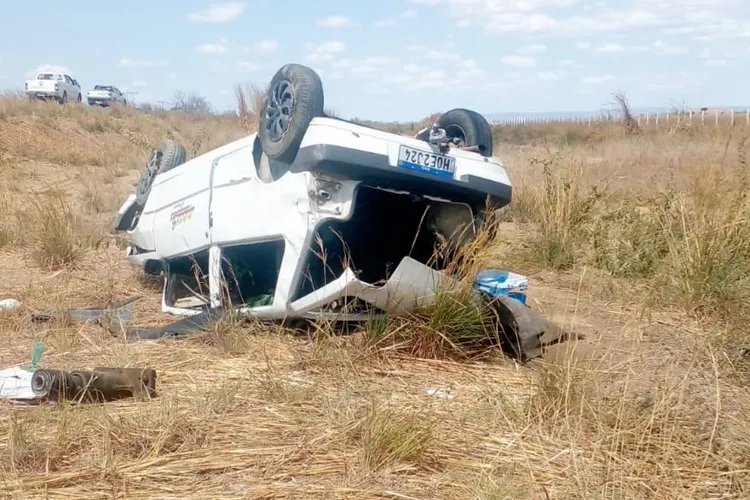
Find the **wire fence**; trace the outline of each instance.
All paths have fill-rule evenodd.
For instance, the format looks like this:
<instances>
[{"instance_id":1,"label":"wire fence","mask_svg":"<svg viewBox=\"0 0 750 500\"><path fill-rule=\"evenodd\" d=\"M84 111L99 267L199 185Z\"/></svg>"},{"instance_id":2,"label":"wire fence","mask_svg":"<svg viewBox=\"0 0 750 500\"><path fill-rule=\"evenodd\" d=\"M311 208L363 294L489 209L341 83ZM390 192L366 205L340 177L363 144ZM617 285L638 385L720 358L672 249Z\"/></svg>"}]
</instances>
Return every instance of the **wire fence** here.
<instances>
[{"instance_id":1,"label":"wire fence","mask_svg":"<svg viewBox=\"0 0 750 500\"><path fill-rule=\"evenodd\" d=\"M741 124L750 127L750 109L743 111L721 110L705 110L665 113L650 113L632 114L640 126L654 126L698 123L702 125L712 125L716 126ZM623 120L621 116L607 115L583 117L579 116L561 117L528 117L522 116L491 120L490 124L498 126L519 126L541 124L555 124L570 123L590 126L603 122Z\"/></svg>"}]
</instances>

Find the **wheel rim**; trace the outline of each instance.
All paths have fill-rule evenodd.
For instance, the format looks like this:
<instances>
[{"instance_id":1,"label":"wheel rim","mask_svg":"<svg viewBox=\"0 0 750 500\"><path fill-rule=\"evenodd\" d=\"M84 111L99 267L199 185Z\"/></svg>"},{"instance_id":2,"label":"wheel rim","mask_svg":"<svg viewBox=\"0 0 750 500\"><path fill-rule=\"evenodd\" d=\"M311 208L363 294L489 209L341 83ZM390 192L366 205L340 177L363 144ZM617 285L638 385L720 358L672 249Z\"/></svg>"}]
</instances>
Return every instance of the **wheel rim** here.
<instances>
[{"instance_id":1,"label":"wheel rim","mask_svg":"<svg viewBox=\"0 0 750 500\"><path fill-rule=\"evenodd\" d=\"M285 135L288 130L294 108L294 97L292 84L287 80L283 80L274 87L265 110L266 118L266 129L271 140L278 141Z\"/></svg>"},{"instance_id":2,"label":"wheel rim","mask_svg":"<svg viewBox=\"0 0 750 500\"><path fill-rule=\"evenodd\" d=\"M466 146L466 134L463 128L456 124L446 127L446 135L449 137L457 138Z\"/></svg>"}]
</instances>

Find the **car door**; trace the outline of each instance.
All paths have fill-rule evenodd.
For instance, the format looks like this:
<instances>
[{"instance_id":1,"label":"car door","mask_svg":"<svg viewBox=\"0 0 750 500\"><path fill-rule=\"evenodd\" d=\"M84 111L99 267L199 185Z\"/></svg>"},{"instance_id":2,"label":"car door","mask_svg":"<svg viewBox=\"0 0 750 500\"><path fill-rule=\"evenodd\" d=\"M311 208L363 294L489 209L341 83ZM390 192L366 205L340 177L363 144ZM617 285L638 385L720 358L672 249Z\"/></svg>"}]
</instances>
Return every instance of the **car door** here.
<instances>
[{"instance_id":1,"label":"car door","mask_svg":"<svg viewBox=\"0 0 750 500\"><path fill-rule=\"evenodd\" d=\"M239 245L249 248L258 245L267 245L271 241L283 240L284 244L273 301L273 309L285 308L290 296L305 245L309 225L309 197L306 174L289 174L273 182L264 182L260 180L255 162L260 152L259 142L248 137L237 142L246 145L228 154L217 157L212 164L210 214L211 244L220 248ZM259 261L258 265L266 265Z\"/></svg>"},{"instance_id":2,"label":"car door","mask_svg":"<svg viewBox=\"0 0 750 500\"><path fill-rule=\"evenodd\" d=\"M74 83L72 79L68 74L63 75L64 79L64 87L67 93L68 101L75 102L77 98L78 94L78 90Z\"/></svg>"}]
</instances>

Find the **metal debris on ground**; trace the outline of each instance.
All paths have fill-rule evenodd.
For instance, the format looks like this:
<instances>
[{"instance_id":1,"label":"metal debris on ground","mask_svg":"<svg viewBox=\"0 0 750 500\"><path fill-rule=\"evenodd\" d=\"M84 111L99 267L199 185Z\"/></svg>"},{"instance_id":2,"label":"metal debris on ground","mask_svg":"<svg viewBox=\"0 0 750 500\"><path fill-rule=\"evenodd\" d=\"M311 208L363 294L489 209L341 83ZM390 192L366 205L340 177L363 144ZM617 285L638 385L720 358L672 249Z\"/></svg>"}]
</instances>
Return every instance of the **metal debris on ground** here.
<instances>
[{"instance_id":1,"label":"metal debris on ground","mask_svg":"<svg viewBox=\"0 0 750 500\"><path fill-rule=\"evenodd\" d=\"M39 323L44 323L62 319L66 319L73 322L80 323L101 323L102 321L113 320L127 321L132 320L132 313L128 310L124 308L142 297L137 296L118 301L102 306L94 306L81 308L61 309L52 309L32 315L32 321Z\"/></svg>"},{"instance_id":2,"label":"metal debris on ground","mask_svg":"<svg viewBox=\"0 0 750 500\"><path fill-rule=\"evenodd\" d=\"M109 401L139 396L145 393L152 398L155 394L156 374L155 370L148 368L116 368L98 367L91 371L85 370L67 371L48 369L40 369L35 371L31 380L31 385L35 396L40 399L57 401L65 399L70 400L93 402Z\"/></svg>"}]
</instances>

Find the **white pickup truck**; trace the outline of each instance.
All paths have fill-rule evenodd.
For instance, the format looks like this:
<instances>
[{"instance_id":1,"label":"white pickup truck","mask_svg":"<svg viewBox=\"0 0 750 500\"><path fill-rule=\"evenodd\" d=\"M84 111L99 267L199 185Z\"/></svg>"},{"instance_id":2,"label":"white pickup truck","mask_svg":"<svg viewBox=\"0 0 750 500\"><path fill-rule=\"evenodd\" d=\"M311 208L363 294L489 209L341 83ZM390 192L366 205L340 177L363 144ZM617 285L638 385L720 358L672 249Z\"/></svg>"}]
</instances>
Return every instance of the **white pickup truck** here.
<instances>
[{"instance_id":1,"label":"white pickup truck","mask_svg":"<svg viewBox=\"0 0 750 500\"><path fill-rule=\"evenodd\" d=\"M109 106L116 103L124 106L128 105L125 97L117 87L109 85L95 85L93 89L87 92L87 100L89 105Z\"/></svg>"},{"instance_id":2,"label":"white pickup truck","mask_svg":"<svg viewBox=\"0 0 750 500\"><path fill-rule=\"evenodd\" d=\"M53 99L57 100L61 105L72 101L79 103L82 101L82 94L80 86L78 82L68 74L56 72L39 72L33 80L27 80L25 83L25 92L30 99L42 99L46 100Z\"/></svg>"}]
</instances>

